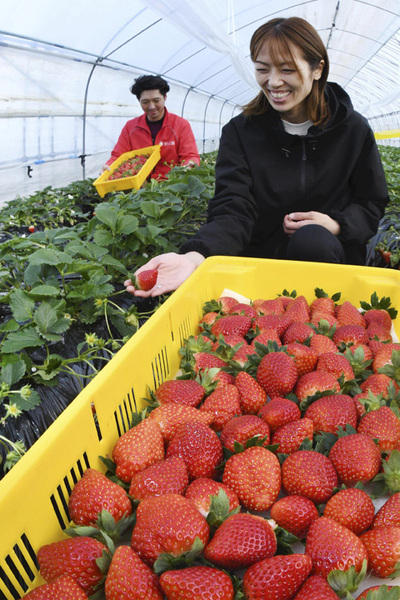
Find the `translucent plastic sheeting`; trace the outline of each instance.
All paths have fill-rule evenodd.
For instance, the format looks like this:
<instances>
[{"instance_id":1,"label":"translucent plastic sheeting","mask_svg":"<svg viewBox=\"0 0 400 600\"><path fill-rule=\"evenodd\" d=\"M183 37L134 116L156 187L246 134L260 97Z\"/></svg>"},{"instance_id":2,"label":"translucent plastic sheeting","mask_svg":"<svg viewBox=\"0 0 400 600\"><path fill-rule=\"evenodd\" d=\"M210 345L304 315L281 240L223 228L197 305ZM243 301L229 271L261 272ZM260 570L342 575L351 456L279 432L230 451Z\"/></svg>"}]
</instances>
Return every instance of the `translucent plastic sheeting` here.
<instances>
[{"instance_id":1,"label":"translucent plastic sheeting","mask_svg":"<svg viewBox=\"0 0 400 600\"><path fill-rule=\"evenodd\" d=\"M0 39L0 64L2 79L0 94L0 136L3 141L0 162L1 178L0 203L19 195L24 196L48 185L61 186L83 177L96 177L101 166L108 157L125 121L141 113L138 103L128 90L134 78L145 73L162 74L172 86L167 99L168 109L187 118L191 124L201 153L217 148L222 126L257 92L249 50L250 37L258 26L273 17L301 16L311 22L317 29L328 48L331 66L329 79L342 85L349 93L357 110L366 115L375 131L399 129L400 91L400 0L245 0L137 0L71 0L67 3L50 0L3 0ZM398 138L391 138L390 143L398 144Z\"/></svg>"}]
</instances>

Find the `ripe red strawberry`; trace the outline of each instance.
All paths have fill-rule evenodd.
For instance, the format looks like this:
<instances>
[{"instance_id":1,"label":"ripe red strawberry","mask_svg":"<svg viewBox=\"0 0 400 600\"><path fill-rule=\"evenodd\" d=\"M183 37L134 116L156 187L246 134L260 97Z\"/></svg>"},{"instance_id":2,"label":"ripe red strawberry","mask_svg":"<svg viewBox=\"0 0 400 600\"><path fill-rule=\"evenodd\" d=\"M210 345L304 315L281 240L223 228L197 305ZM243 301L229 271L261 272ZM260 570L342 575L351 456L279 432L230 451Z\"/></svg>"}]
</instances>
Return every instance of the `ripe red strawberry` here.
<instances>
[{"instance_id":1,"label":"ripe red strawberry","mask_svg":"<svg viewBox=\"0 0 400 600\"><path fill-rule=\"evenodd\" d=\"M366 330L370 339L377 340L384 342L392 342L393 340L390 330L387 329L383 326L378 323L371 323Z\"/></svg>"},{"instance_id":2,"label":"ripe red strawberry","mask_svg":"<svg viewBox=\"0 0 400 600\"><path fill-rule=\"evenodd\" d=\"M255 331L259 330L261 332L266 329L275 329L280 339L285 331L291 323L291 319L285 314L272 314L270 315L262 315L253 319L252 328Z\"/></svg>"},{"instance_id":3,"label":"ripe red strawberry","mask_svg":"<svg viewBox=\"0 0 400 600\"><path fill-rule=\"evenodd\" d=\"M315 327L320 327L324 323L322 322L327 322L329 326L339 326L339 322L337 321L336 317L329 313L327 313L319 311L316 311L312 313L311 318L311 324L317 326Z\"/></svg>"},{"instance_id":4,"label":"ripe red strawberry","mask_svg":"<svg viewBox=\"0 0 400 600\"><path fill-rule=\"evenodd\" d=\"M214 368L221 368L226 366L226 362L218 356L210 352L200 351L194 353L193 356L194 364L193 369L196 374L200 373L199 372Z\"/></svg>"},{"instance_id":5,"label":"ripe red strawberry","mask_svg":"<svg viewBox=\"0 0 400 600\"><path fill-rule=\"evenodd\" d=\"M265 328L262 332L255 336L251 342L251 345L256 347L257 342L264 345L268 345L268 341L274 341L279 347L283 346L276 330L272 328Z\"/></svg>"},{"instance_id":6,"label":"ripe red strawberry","mask_svg":"<svg viewBox=\"0 0 400 600\"><path fill-rule=\"evenodd\" d=\"M248 373L245 371L239 371L235 378L235 385L239 391L239 398L241 410L244 415L256 415L261 408L267 403L267 394L257 381Z\"/></svg>"},{"instance_id":7,"label":"ripe red strawberry","mask_svg":"<svg viewBox=\"0 0 400 600\"><path fill-rule=\"evenodd\" d=\"M325 432L330 433L336 433L339 427L343 428L349 423L355 430L358 422L358 415L354 401L350 396L342 394L324 396L314 401L306 410L303 417L307 417L313 421L315 433Z\"/></svg>"},{"instance_id":8,"label":"ripe red strawberry","mask_svg":"<svg viewBox=\"0 0 400 600\"><path fill-rule=\"evenodd\" d=\"M135 288L140 290L147 291L151 290L155 286L157 282L158 274L158 270L154 269L147 269L149 270L144 270L134 276L133 277L132 281Z\"/></svg>"},{"instance_id":9,"label":"ripe red strawberry","mask_svg":"<svg viewBox=\"0 0 400 600\"><path fill-rule=\"evenodd\" d=\"M210 311L210 312L205 313L201 319L199 321L199 330L204 332L207 328L207 326L212 326L218 317L219 315L218 313L214 311Z\"/></svg>"},{"instance_id":10,"label":"ripe red strawberry","mask_svg":"<svg viewBox=\"0 0 400 600\"><path fill-rule=\"evenodd\" d=\"M370 527L374 517L375 511L374 504L369 495L364 490L356 488L347 488L340 491L330 498L327 503L324 510L324 516L329 517L349 529L358 536Z\"/></svg>"},{"instance_id":11,"label":"ripe red strawberry","mask_svg":"<svg viewBox=\"0 0 400 600\"><path fill-rule=\"evenodd\" d=\"M219 303L220 307L221 313L226 314L228 314L230 309L234 307L235 305L239 303L239 302L236 298L228 296L223 296L218 298L217 302Z\"/></svg>"},{"instance_id":12,"label":"ripe red strawberry","mask_svg":"<svg viewBox=\"0 0 400 600\"><path fill-rule=\"evenodd\" d=\"M317 364L316 369L325 371L334 375L336 379L338 379L343 376L345 381L349 381L355 377L353 369L347 357L342 354L336 353L324 353L319 356Z\"/></svg>"},{"instance_id":13,"label":"ripe red strawberry","mask_svg":"<svg viewBox=\"0 0 400 600\"><path fill-rule=\"evenodd\" d=\"M209 540L209 526L206 520L189 500L179 494L166 494L166 495L147 498L140 502L136 515L136 523L133 529L131 541L131 547L145 563L152 567L159 556L164 553L177 557L181 556L192 549L197 536L205 548Z\"/></svg>"},{"instance_id":14,"label":"ripe red strawberry","mask_svg":"<svg viewBox=\"0 0 400 600\"><path fill-rule=\"evenodd\" d=\"M313 330L307 323L298 321L293 321L289 326L283 334L282 339L283 344L287 345L294 342L304 343L308 339L315 334Z\"/></svg>"},{"instance_id":15,"label":"ripe red strawberry","mask_svg":"<svg viewBox=\"0 0 400 600\"><path fill-rule=\"evenodd\" d=\"M342 483L348 486L354 485L359 481L365 483L369 482L378 474L381 464L381 454L379 449L369 434L353 433L352 434L339 437L330 450L329 457L335 468Z\"/></svg>"},{"instance_id":16,"label":"ripe red strawberry","mask_svg":"<svg viewBox=\"0 0 400 600\"><path fill-rule=\"evenodd\" d=\"M378 373L381 368L387 365L393 365L392 356L394 350L400 351L400 344L396 343L389 343L387 344L383 344L380 348L375 351L372 366L374 373Z\"/></svg>"},{"instance_id":17,"label":"ripe red strawberry","mask_svg":"<svg viewBox=\"0 0 400 600\"><path fill-rule=\"evenodd\" d=\"M318 392L323 392L332 391L332 393L340 393L340 386L335 376L322 370L316 370L309 373L307 373L299 377L294 389L294 393L300 401L306 400L308 397L313 396Z\"/></svg>"},{"instance_id":18,"label":"ripe red strawberry","mask_svg":"<svg viewBox=\"0 0 400 600\"><path fill-rule=\"evenodd\" d=\"M330 586L326 579L317 574L309 576L293 600L336 600L339 598Z\"/></svg>"},{"instance_id":19,"label":"ripe red strawberry","mask_svg":"<svg viewBox=\"0 0 400 600\"><path fill-rule=\"evenodd\" d=\"M308 531L305 549L305 553L312 558L315 573L327 578L330 572L336 569L347 571L350 567L354 566L356 573L360 572L362 568L364 560L367 560L367 550L360 538L347 528L329 517L322 516L315 520Z\"/></svg>"},{"instance_id":20,"label":"ripe red strawberry","mask_svg":"<svg viewBox=\"0 0 400 600\"><path fill-rule=\"evenodd\" d=\"M336 312L336 317L341 325L357 325L365 328L366 326L365 318L351 302L346 301L337 307Z\"/></svg>"},{"instance_id":21,"label":"ripe red strawberry","mask_svg":"<svg viewBox=\"0 0 400 600\"><path fill-rule=\"evenodd\" d=\"M305 554L293 554L289 555L278 555L262 560L248 568L243 578L243 589L247 600L292 600L295 595L299 590L309 575L313 566L311 558Z\"/></svg>"},{"instance_id":22,"label":"ripe red strawberry","mask_svg":"<svg viewBox=\"0 0 400 600\"><path fill-rule=\"evenodd\" d=\"M399 446L400 442L400 421L391 408L387 406L381 406L381 407L365 414L362 418L357 428L357 432L368 434L374 438L378 439L378 445L382 453L383 452L389 452Z\"/></svg>"},{"instance_id":23,"label":"ripe red strawberry","mask_svg":"<svg viewBox=\"0 0 400 600\"><path fill-rule=\"evenodd\" d=\"M363 344L359 344L358 346L354 346L354 345L349 347L349 351L354 355L357 351L357 350L362 349L363 353L362 357L362 361L367 361L373 359L373 353L369 345Z\"/></svg>"},{"instance_id":24,"label":"ripe red strawberry","mask_svg":"<svg viewBox=\"0 0 400 600\"><path fill-rule=\"evenodd\" d=\"M285 311L281 298L277 298L273 299L269 299L263 300L255 307L260 315L275 314L283 314ZM253 307L255 306L253 302Z\"/></svg>"},{"instance_id":25,"label":"ripe red strawberry","mask_svg":"<svg viewBox=\"0 0 400 600\"><path fill-rule=\"evenodd\" d=\"M272 506L270 511L271 517L278 525L300 539L305 539L309 528L314 521L320 516L315 505L310 499L300 495L289 495L278 499Z\"/></svg>"},{"instance_id":26,"label":"ripe red strawberry","mask_svg":"<svg viewBox=\"0 0 400 600\"><path fill-rule=\"evenodd\" d=\"M242 505L250 510L259 511L268 510L275 501L280 491L281 485L281 470L278 458L266 448L256 446L248 448L242 452L231 456L226 462L223 474L223 482L236 492Z\"/></svg>"},{"instance_id":27,"label":"ripe red strawberry","mask_svg":"<svg viewBox=\"0 0 400 600\"><path fill-rule=\"evenodd\" d=\"M297 404L292 400L280 397L274 397L266 404L261 408L258 414L259 417L266 421L269 426L271 434L272 434L279 428L287 423L297 420L301 417L301 412Z\"/></svg>"},{"instance_id":28,"label":"ripe red strawberry","mask_svg":"<svg viewBox=\"0 0 400 600\"><path fill-rule=\"evenodd\" d=\"M323 297L318 297L313 300L310 305L310 313L313 314L316 312L322 312L334 315L335 311L335 301L331 298L327 296Z\"/></svg>"},{"instance_id":29,"label":"ripe red strawberry","mask_svg":"<svg viewBox=\"0 0 400 600\"><path fill-rule=\"evenodd\" d=\"M248 316L244 315L226 315L217 319L211 328L211 332L214 336L218 337L219 335L236 334L243 336L247 334L250 328L252 322L252 318Z\"/></svg>"},{"instance_id":30,"label":"ripe red strawberry","mask_svg":"<svg viewBox=\"0 0 400 600\"><path fill-rule=\"evenodd\" d=\"M257 353L255 346L246 344L248 345L244 345L236 351L232 359L238 363L243 367L246 363L251 355L256 355Z\"/></svg>"},{"instance_id":31,"label":"ripe red strawberry","mask_svg":"<svg viewBox=\"0 0 400 600\"><path fill-rule=\"evenodd\" d=\"M199 511L205 518L209 515L212 497L217 496L222 489L225 492L228 498L229 504L228 512L234 511L239 508L239 500L237 494L225 484L208 478L201 477L192 481L186 490L185 497L193 503Z\"/></svg>"},{"instance_id":32,"label":"ripe red strawberry","mask_svg":"<svg viewBox=\"0 0 400 600\"><path fill-rule=\"evenodd\" d=\"M388 311L384 309L371 309L366 311L363 315L366 323L367 327L373 323L377 323L384 327L387 330L391 330L392 323L392 319Z\"/></svg>"},{"instance_id":33,"label":"ripe red strawberry","mask_svg":"<svg viewBox=\"0 0 400 600\"><path fill-rule=\"evenodd\" d=\"M239 302L233 306L228 312L229 315L241 315L241 314L251 318L252 319L259 315L258 314L257 310L251 306L251 305Z\"/></svg>"},{"instance_id":34,"label":"ripe red strawberry","mask_svg":"<svg viewBox=\"0 0 400 600\"><path fill-rule=\"evenodd\" d=\"M115 551L107 575L105 583L105 592L107 600L163 600L164 596L157 576L148 565L143 562L136 553L129 546L121 545Z\"/></svg>"},{"instance_id":35,"label":"ripe red strawberry","mask_svg":"<svg viewBox=\"0 0 400 600\"><path fill-rule=\"evenodd\" d=\"M189 483L188 472L185 462L178 456L172 456L162 461L150 466L134 475L130 483L129 494L135 499L140 501L147 497L154 496L158 496L169 493L174 493L183 495Z\"/></svg>"},{"instance_id":36,"label":"ripe red strawberry","mask_svg":"<svg viewBox=\"0 0 400 600\"><path fill-rule=\"evenodd\" d=\"M386 526L378 527L365 532L360 537L360 539L367 549L368 557L368 567L374 575L383 578L391 577L396 571L396 566L400 559L400 528L391 524Z\"/></svg>"},{"instance_id":37,"label":"ripe red strawberry","mask_svg":"<svg viewBox=\"0 0 400 600\"><path fill-rule=\"evenodd\" d=\"M372 528L390 525L394 525L400 528L400 492L397 492L390 496L376 513L373 519L371 528Z\"/></svg>"},{"instance_id":38,"label":"ripe red strawberry","mask_svg":"<svg viewBox=\"0 0 400 600\"><path fill-rule=\"evenodd\" d=\"M211 540L204 550L204 558L222 569L238 569L247 567L263 559L273 556L277 549L277 540L273 529L270 523L262 517L246 513L239 513L230 516L219 526Z\"/></svg>"},{"instance_id":39,"label":"ripe red strawberry","mask_svg":"<svg viewBox=\"0 0 400 600\"><path fill-rule=\"evenodd\" d=\"M282 426L273 434L271 442L273 445L278 444L277 452L285 454L292 454L299 449L300 445L308 438L311 442L313 440L314 428L313 420L304 417L303 418L293 421Z\"/></svg>"},{"instance_id":40,"label":"ripe red strawberry","mask_svg":"<svg viewBox=\"0 0 400 600\"><path fill-rule=\"evenodd\" d=\"M263 388L269 397L284 396L293 390L298 378L296 365L293 358L282 352L270 352L263 357L258 365L256 377L257 381Z\"/></svg>"},{"instance_id":41,"label":"ripe red strawberry","mask_svg":"<svg viewBox=\"0 0 400 600\"><path fill-rule=\"evenodd\" d=\"M92 594L102 581L103 575L95 560L101 557L103 553L108 553L107 547L101 542L95 539L88 537L72 537L74 538L65 539L42 546L37 553L37 557L40 569L40 573L46 582L50 583L63 576L68 575L73 578L76 582L88 595Z\"/></svg>"},{"instance_id":42,"label":"ripe red strawberry","mask_svg":"<svg viewBox=\"0 0 400 600\"><path fill-rule=\"evenodd\" d=\"M235 417L226 423L221 433L220 438L222 445L233 453L235 452L235 441L244 446L247 441L257 436L259 440L264 439L263 446L268 446L270 442L270 432L268 424L262 419L254 415L244 415Z\"/></svg>"},{"instance_id":43,"label":"ripe red strawberry","mask_svg":"<svg viewBox=\"0 0 400 600\"><path fill-rule=\"evenodd\" d=\"M389 398L389 389L394 386L396 393L399 389L399 387L393 379L383 373L374 373L366 379L360 385L361 391L366 391L370 390L375 396L381 394L384 399Z\"/></svg>"},{"instance_id":44,"label":"ripe red strawberry","mask_svg":"<svg viewBox=\"0 0 400 600\"><path fill-rule=\"evenodd\" d=\"M282 465L282 486L287 495L301 495L306 497L316 504L326 503L333 494L334 490L338 483L338 478L334 466L329 458L318 452L309 450L298 450L286 458Z\"/></svg>"},{"instance_id":45,"label":"ripe red strawberry","mask_svg":"<svg viewBox=\"0 0 400 600\"><path fill-rule=\"evenodd\" d=\"M148 418L154 420L160 428L162 436L166 445L171 441L180 426L187 422L201 422L206 425L210 425L214 418L212 414L201 411L197 408L194 407L170 403L172 404L165 404L154 409L150 412Z\"/></svg>"},{"instance_id":46,"label":"ripe red strawberry","mask_svg":"<svg viewBox=\"0 0 400 600\"><path fill-rule=\"evenodd\" d=\"M78 584L69 576L63 576L53 582L40 585L24 596L24 599L33 600L53 600L57 599L68 600L88 600L88 596Z\"/></svg>"},{"instance_id":47,"label":"ripe red strawberry","mask_svg":"<svg viewBox=\"0 0 400 600\"><path fill-rule=\"evenodd\" d=\"M247 340L239 334L227 334L222 336L223 340L223 343L233 348L235 345L241 344L241 346L247 346L248 344ZM213 343L212 348L212 352L216 352L217 349L221 347L221 336L219 336L217 341Z\"/></svg>"},{"instance_id":48,"label":"ripe red strawberry","mask_svg":"<svg viewBox=\"0 0 400 600\"><path fill-rule=\"evenodd\" d=\"M155 398L160 405L163 405L168 403L181 404L195 407L199 406L205 396L206 390L198 381L189 379L171 379L165 381L158 386L154 393Z\"/></svg>"},{"instance_id":49,"label":"ripe red strawberry","mask_svg":"<svg viewBox=\"0 0 400 600\"><path fill-rule=\"evenodd\" d=\"M174 456L179 456L183 459L187 466L190 480L200 477L208 477L212 479L216 479L218 472L217 467L221 464L223 457L222 445L218 436L209 426L199 422L187 422L180 427L168 446L167 453L167 457Z\"/></svg>"},{"instance_id":50,"label":"ripe red strawberry","mask_svg":"<svg viewBox=\"0 0 400 600\"><path fill-rule=\"evenodd\" d=\"M315 333L312 337L310 341L310 347L316 350L318 354L322 354L328 352L337 352L337 347L331 338L323 334L319 334Z\"/></svg>"},{"instance_id":51,"label":"ripe red strawberry","mask_svg":"<svg viewBox=\"0 0 400 600\"><path fill-rule=\"evenodd\" d=\"M360 325L349 324L339 326L335 331L332 338L338 348L340 349L343 347L348 347L352 345L366 344L370 339L368 334L365 328Z\"/></svg>"},{"instance_id":52,"label":"ripe red strawberry","mask_svg":"<svg viewBox=\"0 0 400 600\"><path fill-rule=\"evenodd\" d=\"M297 296L287 307L285 313L288 317L289 316L292 322L301 322L305 323L310 321L310 309L307 301L304 296Z\"/></svg>"},{"instance_id":53,"label":"ripe red strawberry","mask_svg":"<svg viewBox=\"0 0 400 600\"><path fill-rule=\"evenodd\" d=\"M119 478L126 482L130 482L134 474L164 458L164 441L159 427L154 420L144 419L121 436L117 441L112 452L112 457L116 465L116 473Z\"/></svg>"},{"instance_id":54,"label":"ripe red strawberry","mask_svg":"<svg viewBox=\"0 0 400 600\"><path fill-rule=\"evenodd\" d=\"M70 517L75 524L80 525L94 525L99 515L103 509L107 510L113 517L116 522L124 516L130 515L132 511L132 504L124 489L119 485L113 482L102 473L94 469L90 468L84 472L82 479L77 482L72 491L68 504L68 509Z\"/></svg>"},{"instance_id":55,"label":"ripe red strawberry","mask_svg":"<svg viewBox=\"0 0 400 600\"><path fill-rule=\"evenodd\" d=\"M205 600L210 597L209 593L212 593L213 597L219 600L234 600L234 588L230 577L224 572L218 569L207 566L193 566L182 569L166 571L160 577L160 583L167 600Z\"/></svg>"},{"instance_id":56,"label":"ripe red strawberry","mask_svg":"<svg viewBox=\"0 0 400 600\"><path fill-rule=\"evenodd\" d=\"M297 342L292 342L287 344L286 349L287 353L291 356L293 356L297 369L299 377L304 374L312 371L315 369L318 359L318 354L316 350L301 343Z\"/></svg>"},{"instance_id":57,"label":"ripe red strawberry","mask_svg":"<svg viewBox=\"0 0 400 600\"><path fill-rule=\"evenodd\" d=\"M216 389L206 398L200 408L200 411L211 413L214 417L210 427L216 431L221 431L228 421L234 417L242 414L240 404L240 396L238 388L233 384L227 384Z\"/></svg>"}]
</instances>

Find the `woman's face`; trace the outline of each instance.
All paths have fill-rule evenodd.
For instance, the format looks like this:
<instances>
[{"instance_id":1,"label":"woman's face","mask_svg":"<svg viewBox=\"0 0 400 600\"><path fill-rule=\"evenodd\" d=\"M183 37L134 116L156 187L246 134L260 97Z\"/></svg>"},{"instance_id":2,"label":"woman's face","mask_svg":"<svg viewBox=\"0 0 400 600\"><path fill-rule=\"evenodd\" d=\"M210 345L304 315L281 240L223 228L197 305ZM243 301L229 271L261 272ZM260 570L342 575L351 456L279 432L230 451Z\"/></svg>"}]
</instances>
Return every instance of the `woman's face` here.
<instances>
[{"instance_id":1,"label":"woman's face","mask_svg":"<svg viewBox=\"0 0 400 600\"><path fill-rule=\"evenodd\" d=\"M314 81L320 78L323 70L324 62L322 59L317 69L312 69L309 64L304 58L300 49L293 45L291 49L295 61L294 65L289 57L278 56L275 64L272 60L269 50L269 44L267 40L261 47L260 51L255 61L256 79L273 109L280 113L282 119L294 123L301 123L307 121L308 117L306 106L306 99L311 91Z\"/></svg>"}]
</instances>

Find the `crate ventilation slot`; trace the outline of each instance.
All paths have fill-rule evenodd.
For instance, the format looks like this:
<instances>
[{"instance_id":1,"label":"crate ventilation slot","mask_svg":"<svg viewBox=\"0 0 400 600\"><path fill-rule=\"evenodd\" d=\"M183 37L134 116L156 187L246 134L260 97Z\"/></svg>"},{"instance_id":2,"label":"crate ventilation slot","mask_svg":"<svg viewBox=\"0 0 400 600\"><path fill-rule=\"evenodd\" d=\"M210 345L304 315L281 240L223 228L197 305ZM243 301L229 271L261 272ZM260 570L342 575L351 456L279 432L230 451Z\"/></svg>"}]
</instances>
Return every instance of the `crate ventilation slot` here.
<instances>
[{"instance_id":1,"label":"crate ventilation slot","mask_svg":"<svg viewBox=\"0 0 400 600\"><path fill-rule=\"evenodd\" d=\"M17 590L22 590L23 596L28 591L29 585L34 579L39 567L35 553L25 533L20 537L20 543L13 546L13 554L6 555L5 562L5 569L0 566L0 581L1 585L0 592L0 600L7 600L10 596L6 596L1 589L5 587L9 593L13 599L18 600L21 598L21 591Z\"/></svg>"},{"instance_id":2,"label":"crate ventilation slot","mask_svg":"<svg viewBox=\"0 0 400 600\"><path fill-rule=\"evenodd\" d=\"M62 482L58 485L55 493L50 496L50 500L55 514L62 530L64 530L69 526L70 520L68 509L68 501L71 494L72 490L77 482L82 476L85 470L90 467L89 459L86 453L84 452L82 460L78 460L75 467L71 468L70 472L63 478Z\"/></svg>"},{"instance_id":3,"label":"crate ventilation slot","mask_svg":"<svg viewBox=\"0 0 400 600\"><path fill-rule=\"evenodd\" d=\"M123 401L117 408L117 409L114 413L118 436L119 437L124 433L129 430L131 425L132 419L132 414L137 411L137 406L134 391L131 387L131 392L127 394L126 398Z\"/></svg>"},{"instance_id":4,"label":"crate ventilation slot","mask_svg":"<svg viewBox=\"0 0 400 600\"><path fill-rule=\"evenodd\" d=\"M184 344L184 340L188 339L192 334L193 336L193 328L191 324L190 319L187 317L181 324L179 328L179 336L180 346L182 347Z\"/></svg>"},{"instance_id":5,"label":"crate ventilation slot","mask_svg":"<svg viewBox=\"0 0 400 600\"><path fill-rule=\"evenodd\" d=\"M152 363L152 369L154 385L155 390L168 376L169 374L169 367L168 356L167 351L165 345L156 356Z\"/></svg>"}]
</instances>

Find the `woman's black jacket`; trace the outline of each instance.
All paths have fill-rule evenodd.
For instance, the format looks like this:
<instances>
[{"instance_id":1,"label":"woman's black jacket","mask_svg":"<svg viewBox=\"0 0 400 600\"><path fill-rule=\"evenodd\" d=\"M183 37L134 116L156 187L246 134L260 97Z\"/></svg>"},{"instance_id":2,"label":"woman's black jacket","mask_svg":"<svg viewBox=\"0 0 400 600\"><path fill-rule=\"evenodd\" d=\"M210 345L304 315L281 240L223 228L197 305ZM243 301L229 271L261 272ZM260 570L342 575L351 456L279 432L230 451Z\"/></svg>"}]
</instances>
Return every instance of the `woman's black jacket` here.
<instances>
[{"instance_id":1,"label":"woman's black jacket","mask_svg":"<svg viewBox=\"0 0 400 600\"><path fill-rule=\"evenodd\" d=\"M195 235L182 246L180 253L196 250L206 256L219 255L247 256L270 258L284 258L287 238L283 231L282 222L285 214L297 211L317 211L327 214L340 223L341 230L338 237L344 246L347 264L364 264L366 243L375 233L388 201L388 193L383 169L373 133L366 119L353 109L350 98L341 87L328 82L326 91L331 117L327 125L322 129L312 126L305 136L291 135L285 132L279 114L270 109L262 115L247 117L240 113L223 127L216 167L215 195L209 203L207 222Z\"/></svg>"}]
</instances>

